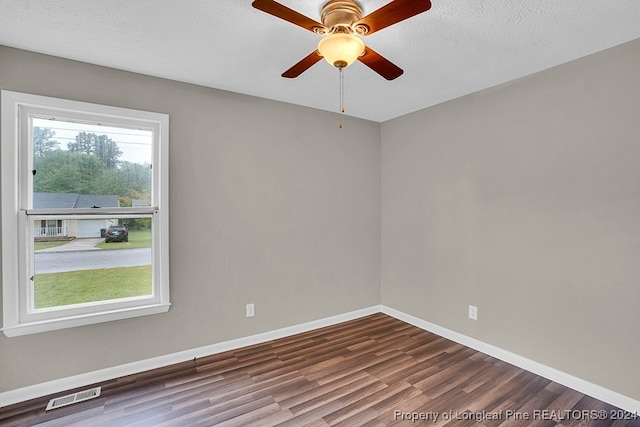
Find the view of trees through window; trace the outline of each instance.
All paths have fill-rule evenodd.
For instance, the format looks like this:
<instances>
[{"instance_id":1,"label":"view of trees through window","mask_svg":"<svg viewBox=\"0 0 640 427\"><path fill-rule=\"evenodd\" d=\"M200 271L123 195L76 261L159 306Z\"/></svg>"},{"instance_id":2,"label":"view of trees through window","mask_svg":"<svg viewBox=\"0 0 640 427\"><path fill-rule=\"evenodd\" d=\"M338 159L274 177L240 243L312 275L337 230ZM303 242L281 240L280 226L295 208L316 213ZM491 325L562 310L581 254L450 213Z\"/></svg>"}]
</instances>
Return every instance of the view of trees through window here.
<instances>
[{"instance_id":1,"label":"view of trees through window","mask_svg":"<svg viewBox=\"0 0 640 427\"><path fill-rule=\"evenodd\" d=\"M116 299L144 296L152 294L151 215L104 217L75 217L67 215L37 218L33 220L34 275L33 304L35 309L44 309ZM151 203L153 136L152 131L57 120L32 118L33 152L33 209L63 209L68 212L81 208L149 207Z\"/></svg>"},{"instance_id":2,"label":"view of trees through window","mask_svg":"<svg viewBox=\"0 0 640 427\"><path fill-rule=\"evenodd\" d=\"M148 206L151 194L152 131L81 124L53 120L33 119L33 165L35 173L33 183L33 193L74 193L88 195L113 195L117 197L120 207L129 207L137 203L141 205L146 201Z\"/></svg>"},{"instance_id":3,"label":"view of trees through window","mask_svg":"<svg viewBox=\"0 0 640 427\"><path fill-rule=\"evenodd\" d=\"M168 199L169 195L169 114L10 91L3 89L0 94L1 159L2 201L1 205L3 242L2 273L3 334L12 337L167 312L170 308Z\"/></svg>"}]
</instances>

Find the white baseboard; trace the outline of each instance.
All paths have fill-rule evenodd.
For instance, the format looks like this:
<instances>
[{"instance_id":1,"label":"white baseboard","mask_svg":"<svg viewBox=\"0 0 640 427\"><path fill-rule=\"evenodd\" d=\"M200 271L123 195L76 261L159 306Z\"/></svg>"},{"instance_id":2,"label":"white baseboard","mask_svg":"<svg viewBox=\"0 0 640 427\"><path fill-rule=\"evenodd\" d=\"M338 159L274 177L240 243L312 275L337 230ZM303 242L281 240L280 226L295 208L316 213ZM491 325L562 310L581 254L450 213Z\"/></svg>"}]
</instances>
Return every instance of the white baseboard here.
<instances>
[{"instance_id":1,"label":"white baseboard","mask_svg":"<svg viewBox=\"0 0 640 427\"><path fill-rule=\"evenodd\" d=\"M0 407L6 406L36 398L125 376L190 360L265 342L297 334L355 319L380 312L484 353L526 370L632 413L640 414L640 401L631 398L508 351L383 305L380 305L355 311L246 337L139 361L61 379L0 393Z\"/></svg>"},{"instance_id":2,"label":"white baseboard","mask_svg":"<svg viewBox=\"0 0 640 427\"><path fill-rule=\"evenodd\" d=\"M598 385L592 383L503 349L467 336L421 319L386 306L382 305L381 312L415 326L471 348L521 368L595 398L635 414L640 414L640 401L631 398Z\"/></svg>"},{"instance_id":3,"label":"white baseboard","mask_svg":"<svg viewBox=\"0 0 640 427\"><path fill-rule=\"evenodd\" d=\"M373 306L347 313L250 336L193 349L116 366L34 385L18 389L0 393L0 407L7 406L40 397L117 378L190 360L240 348L282 338L355 319L380 312L380 306Z\"/></svg>"}]
</instances>

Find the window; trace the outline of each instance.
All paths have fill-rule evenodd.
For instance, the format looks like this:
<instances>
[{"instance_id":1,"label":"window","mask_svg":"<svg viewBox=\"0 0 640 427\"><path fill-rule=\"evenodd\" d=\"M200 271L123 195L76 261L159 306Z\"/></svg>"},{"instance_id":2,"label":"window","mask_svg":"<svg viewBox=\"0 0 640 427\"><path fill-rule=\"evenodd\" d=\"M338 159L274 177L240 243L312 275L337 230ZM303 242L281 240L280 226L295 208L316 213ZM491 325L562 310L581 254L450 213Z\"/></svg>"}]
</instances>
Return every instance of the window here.
<instances>
[{"instance_id":1,"label":"window","mask_svg":"<svg viewBox=\"0 0 640 427\"><path fill-rule=\"evenodd\" d=\"M3 331L9 337L164 312L169 309L168 228L168 115L51 98L2 90L1 154L2 178L2 251Z\"/></svg>"}]
</instances>

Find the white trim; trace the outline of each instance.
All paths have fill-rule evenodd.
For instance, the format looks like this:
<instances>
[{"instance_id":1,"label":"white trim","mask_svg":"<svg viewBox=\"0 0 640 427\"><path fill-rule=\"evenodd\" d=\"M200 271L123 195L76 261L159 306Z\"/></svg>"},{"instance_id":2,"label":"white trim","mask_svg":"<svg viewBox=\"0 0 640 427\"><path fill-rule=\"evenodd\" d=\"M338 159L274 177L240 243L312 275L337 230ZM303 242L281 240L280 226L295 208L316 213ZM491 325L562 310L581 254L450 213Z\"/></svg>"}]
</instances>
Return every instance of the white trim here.
<instances>
[{"instance_id":1,"label":"white trim","mask_svg":"<svg viewBox=\"0 0 640 427\"><path fill-rule=\"evenodd\" d=\"M169 264L168 181L168 162L169 116L165 114L1 90L1 137L0 144L2 168L2 250L3 326L0 330L10 337L164 312L170 308ZM31 140L32 119L35 115L44 118L57 118L73 122L149 130L153 132L152 159L153 174L150 203L156 206L130 208L62 209L34 210L32 204L32 144L24 143ZM152 217L152 273L153 293L143 298L126 298L58 307L54 310L35 310L33 299L33 235L34 219L68 219L103 218L114 215L119 218Z\"/></svg>"},{"instance_id":2,"label":"white trim","mask_svg":"<svg viewBox=\"0 0 640 427\"><path fill-rule=\"evenodd\" d=\"M522 356L432 323L383 305L381 305L381 312L415 326L466 346L516 366L555 382L635 414L640 414L640 401L634 399L603 387L545 365Z\"/></svg>"},{"instance_id":3,"label":"white trim","mask_svg":"<svg viewBox=\"0 0 640 427\"><path fill-rule=\"evenodd\" d=\"M632 413L640 413L640 401L631 398L508 351L383 305L378 305L334 316L263 333L135 362L38 384L0 393L0 407L7 406L36 398L117 378L190 360L265 342L344 322L380 312L484 353L600 400Z\"/></svg>"},{"instance_id":4,"label":"white trim","mask_svg":"<svg viewBox=\"0 0 640 427\"><path fill-rule=\"evenodd\" d=\"M125 364L25 387L18 389L0 393L0 407L7 406L40 397L109 380L191 360L195 357L199 358L252 345L258 344L341 323L380 312L380 306L373 306L367 308L287 327L246 337L148 359Z\"/></svg>"},{"instance_id":5,"label":"white trim","mask_svg":"<svg viewBox=\"0 0 640 427\"><path fill-rule=\"evenodd\" d=\"M156 303L158 304L136 305L129 307L104 311L94 311L83 314L31 322L1 328L2 332L9 338L19 336L81 326L130 318L163 313L167 312L172 304ZM131 298L129 304L135 304L137 299Z\"/></svg>"},{"instance_id":6,"label":"white trim","mask_svg":"<svg viewBox=\"0 0 640 427\"><path fill-rule=\"evenodd\" d=\"M157 207L145 207L143 208L122 207L118 208L90 208L86 209L82 208L74 208L71 215L69 209L37 209L39 210L29 209L25 210L26 214L33 217L40 216L44 218L48 216L65 217L72 217L81 216L84 218L90 218L96 216L116 216L124 218L134 218L140 215L151 215L160 209Z\"/></svg>"},{"instance_id":7,"label":"white trim","mask_svg":"<svg viewBox=\"0 0 640 427\"><path fill-rule=\"evenodd\" d=\"M19 237L18 210L18 189L15 185L18 181L18 109L19 105L12 92L2 90L0 98L0 132L0 156L2 176L1 183L2 227L2 259L3 325L19 324L19 309L20 300L17 286L6 285L7 280L14 280L19 274L18 270L19 260L18 254L22 249Z\"/></svg>"}]
</instances>

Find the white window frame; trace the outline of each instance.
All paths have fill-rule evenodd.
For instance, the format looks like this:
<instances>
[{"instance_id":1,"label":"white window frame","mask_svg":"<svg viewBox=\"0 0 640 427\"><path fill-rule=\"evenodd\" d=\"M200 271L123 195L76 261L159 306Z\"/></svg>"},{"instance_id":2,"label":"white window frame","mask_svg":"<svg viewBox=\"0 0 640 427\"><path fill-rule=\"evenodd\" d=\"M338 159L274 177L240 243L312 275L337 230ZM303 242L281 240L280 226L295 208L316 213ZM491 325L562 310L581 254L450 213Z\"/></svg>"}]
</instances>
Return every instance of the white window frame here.
<instances>
[{"instance_id":1,"label":"white window frame","mask_svg":"<svg viewBox=\"0 0 640 427\"><path fill-rule=\"evenodd\" d=\"M6 336L11 337L166 312L170 307L169 282L168 160L169 115L163 114L1 90L1 147L2 255L3 331ZM52 117L77 121L152 130L154 137L153 144L151 206L138 208L111 208L60 210L34 210L32 204L32 183L31 164L33 160L29 117ZM152 218L152 295L84 304L46 310L32 310L31 287L29 278L32 274L32 248L34 220L53 218L59 219L108 218L142 218Z\"/></svg>"}]
</instances>

